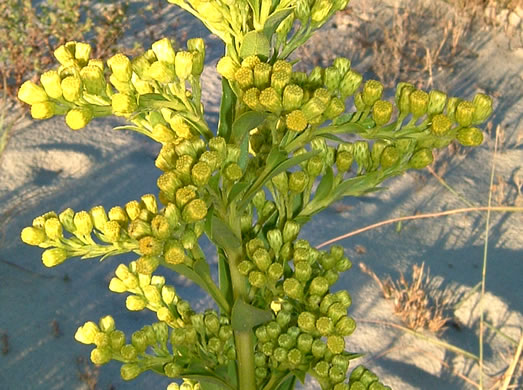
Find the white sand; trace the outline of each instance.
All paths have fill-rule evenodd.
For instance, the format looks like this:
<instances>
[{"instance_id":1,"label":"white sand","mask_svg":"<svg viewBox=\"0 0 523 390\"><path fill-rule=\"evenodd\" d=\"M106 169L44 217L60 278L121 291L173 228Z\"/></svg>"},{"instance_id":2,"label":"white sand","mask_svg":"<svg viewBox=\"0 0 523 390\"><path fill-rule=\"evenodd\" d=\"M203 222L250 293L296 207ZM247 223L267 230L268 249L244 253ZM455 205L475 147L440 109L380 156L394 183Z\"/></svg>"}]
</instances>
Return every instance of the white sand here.
<instances>
[{"instance_id":1,"label":"white sand","mask_svg":"<svg viewBox=\"0 0 523 390\"><path fill-rule=\"evenodd\" d=\"M77 211L101 204L108 208L156 191L155 181L159 174L153 163L158 146L140 135L112 130L119 123L117 119L97 120L78 133L68 130L61 118L36 123L24 118L18 124L0 161L0 272L3 276L0 280L0 331L8 335L9 353L0 357L0 390L82 389L87 387L79 381L76 360L78 356L88 357L91 348L74 342L73 336L78 326L107 314L113 314L119 329L132 333L155 318L149 313L129 313L124 306L124 297L110 293L107 286L116 265L133 257L111 258L104 262L71 260L54 269L46 269L40 262L41 250L23 245L18 238L20 230L43 212L71 207ZM485 233L485 213L471 213L442 218L405 223L399 234L393 225L370 231L341 242L354 263L364 262L379 275L391 274L396 279L402 271L410 274L412 264L425 262L437 282L450 291L456 301L480 281ZM492 128L501 125L506 138L496 160L496 174L506 182L504 203L510 205L518 202L515 182L522 179L521 166L523 159L521 136L523 56L513 46L515 41L502 31L496 33L482 32L462 44L478 56L461 59L453 69L434 70L437 83L453 95L471 97L481 89L497 96ZM477 381L477 366L457 355L388 326L361 322L353 336L347 339L350 351L368 353L361 361L379 374L383 382L398 390L423 389L473 389L446 366ZM463 203L439 184L427 171L419 171L387 182L388 190L359 199L347 199L342 202L346 210L327 209L303 229L302 236L315 245L333 237L388 218L465 207ZM514 339L519 340L522 324L523 227L521 214L493 213L491 219L487 271L486 320ZM487 205L494 137L487 137L483 145L460 155L442 155L448 165L445 180L474 204ZM383 299L375 283L356 266L342 277L336 287L349 289L354 301L350 313L355 319L400 323L393 315L393 303ZM191 37L203 35L209 45L207 61L209 66L202 78L206 110L210 124L216 124L220 90L219 79L213 67L222 51L218 41L193 20L184 16L175 30L167 21L162 27L168 34L185 32ZM461 328L448 328L439 339L478 354L479 297L475 295L455 313ZM169 381L152 373L143 374L135 381L124 383L119 376L119 364L112 363L100 369L99 389L108 389L111 384L117 389L164 388ZM509 341L488 331L485 338L486 374L498 376L507 365L500 356L511 352ZM352 27L336 29L331 22L314 42L330 42L332 53L342 54L344 37L350 37ZM200 289L182 284L178 290L200 310L210 306L210 301ZM353 0L354 15L363 13L371 20L390 4ZM368 59L359 53L353 65L359 72L368 69ZM175 19L181 12L173 7L165 13ZM59 323L60 336L53 335L52 321ZM317 49L322 58L330 58L324 46ZM365 255L354 251L357 244L367 249ZM303 388L318 389L310 381ZM29 272L6 263L15 263Z\"/></svg>"}]
</instances>

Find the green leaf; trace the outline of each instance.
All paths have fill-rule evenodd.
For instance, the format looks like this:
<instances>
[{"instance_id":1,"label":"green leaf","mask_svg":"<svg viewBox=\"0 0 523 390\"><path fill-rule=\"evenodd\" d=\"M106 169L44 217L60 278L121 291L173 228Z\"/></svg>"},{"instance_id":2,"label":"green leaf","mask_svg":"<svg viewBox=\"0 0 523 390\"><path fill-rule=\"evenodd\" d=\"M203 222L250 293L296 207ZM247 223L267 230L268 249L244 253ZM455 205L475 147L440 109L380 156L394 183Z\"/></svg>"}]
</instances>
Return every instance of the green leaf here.
<instances>
[{"instance_id":1,"label":"green leaf","mask_svg":"<svg viewBox=\"0 0 523 390\"><path fill-rule=\"evenodd\" d=\"M269 114L265 112L248 111L241 115L236 119L232 125L232 142L241 140L253 129L261 125Z\"/></svg>"},{"instance_id":2,"label":"green leaf","mask_svg":"<svg viewBox=\"0 0 523 390\"><path fill-rule=\"evenodd\" d=\"M219 287L222 294L229 303L233 303L233 296L232 283L228 265L224 254L223 249L218 249L218 271Z\"/></svg>"},{"instance_id":3,"label":"green leaf","mask_svg":"<svg viewBox=\"0 0 523 390\"><path fill-rule=\"evenodd\" d=\"M240 148L240 156L238 162L238 164L244 171L247 166L249 159L248 155L249 153L249 137L244 137L241 143Z\"/></svg>"},{"instance_id":4,"label":"green leaf","mask_svg":"<svg viewBox=\"0 0 523 390\"><path fill-rule=\"evenodd\" d=\"M193 270L199 275L206 275L210 276L211 275L210 271L210 267L206 261L202 259L198 259L194 264L193 266Z\"/></svg>"},{"instance_id":5,"label":"green leaf","mask_svg":"<svg viewBox=\"0 0 523 390\"><path fill-rule=\"evenodd\" d=\"M231 204L238 196L242 192L248 187L250 183L244 182L238 182L233 185L233 186L230 191L228 200L228 204Z\"/></svg>"},{"instance_id":6,"label":"green leaf","mask_svg":"<svg viewBox=\"0 0 523 390\"><path fill-rule=\"evenodd\" d=\"M355 114L356 113L344 113L333 120L333 124L335 125L339 125L347 123L352 119Z\"/></svg>"},{"instance_id":7,"label":"green leaf","mask_svg":"<svg viewBox=\"0 0 523 390\"><path fill-rule=\"evenodd\" d=\"M269 175L268 180L280 173L292 167L297 165L302 162L307 160L314 156L320 152L319 150L315 150L302 154L298 155L288 159L277 166Z\"/></svg>"},{"instance_id":8,"label":"green leaf","mask_svg":"<svg viewBox=\"0 0 523 390\"><path fill-rule=\"evenodd\" d=\"M265 59L269 57L270 53L270 43L266 36L261 32L251 31L245 35L242 43L240 49L240 57L243 59L251 55L256 55L261 57Z\"/></svg>"},{"instance_id":9,"label":"green leaf","mask_svg":"<svg viewBox=\"0 0 523 390\"><path fill-rule=\"evenodd\" d=\"M277 387L277 390L293 390L295 386L296 382L296 376L293 375L289 377L284 381Z\"/></svg>"},{"instance_id":10,"label":"green leaf","mask_svg":"<svg viewBox=\"0 0 523 390\"><path fill-rule=\"evenodd\" d=\"M246 303L241 299L237 299L232 309L231 320L231 326L236 331L249 331L256 326L267 322L273 319L273 313L268 310L262 310Z\"/></svg>"},{"instance_id":11,"label":"green leaf","mask_svg":"<svg viewBox=\"0 0 523 390\"><path fill-rule=\"evenodd\" d=\"M225 222L224 222L214 214L213 214L211 218L210 225L210 233L209 237L213 243L222 248L236 248L240 247L242 243L238 237L233 233Z\"/></svg>"},{"instance_id":12,"label":"green leaf","mask_svg":"<svg viewBox=\"0 0 523 390\"><path fill-rule=\"evenodd\" d=\"M140 107L149 109L154 108L170 108L176 110L183 110L185 107L182 102L177 99L173 101L166 100L164 96L160 94L151 93L147 94L141 95L140 94L138 103Z\"/></svg>"},{"instance_id":13,"label":"green leaf","mask_svg":"<svg viewBox=\"0 0 523 390\"><path fill-rule=\"evenodd\" d=\"M173 264L166 264L165 266L170 269L184 276L195 283L199 286L210 295L210 291L209 291L205 282L196 271L183 264L171 265Z\"/></svg>"},{"instance_id":14,"label":"green leaf","mask_svg":"<svg viewBox=\"0 0 523 390\"><path fill-rule=\"evenodd\" d=\"M230 136L231 132L231 128L230 124L233 123L234 115L234 109L236 102L236 96L232 90L227 79L222 78L222 98L220 106L220 112L218 128L218 135L224 138L228 143Z\"/></svg>"},{"instance_id":15,"label":"green leaf","mask_svg":"<svg viewBox=\"0 0 523 390\"><path fill-rule=\"evenodd\" d=\"M324 138L332 140L338 142L342 143L346 142L346 141L339 137L333 134L322 134L321 136Z\"/></svg>"},{"instance_id":16,"label":"green leaf","mask_svg":"<svg viewBox=\"0 0 523 390\"><path fill-rule=\"evenodd\" d=\"M334 178L333 171L331 167L327 167L327 172L322 178L315 192L315 195L312 202L320 202L326 198L330 193L332 189Z\"/></svg>"},{"instance_id":17,"label":"green leaf","mask_svg":"<svg viewBox=\"0 0 523 390\"><path fill-rule=\"evenodd\" d=\"M293 8L288 8L286 9L282 9L272 14L266 21L263 30L263 32L268 40L270 41L273 35L280 24L286 17L292 13Z\"/></svg>"}]
</instances>

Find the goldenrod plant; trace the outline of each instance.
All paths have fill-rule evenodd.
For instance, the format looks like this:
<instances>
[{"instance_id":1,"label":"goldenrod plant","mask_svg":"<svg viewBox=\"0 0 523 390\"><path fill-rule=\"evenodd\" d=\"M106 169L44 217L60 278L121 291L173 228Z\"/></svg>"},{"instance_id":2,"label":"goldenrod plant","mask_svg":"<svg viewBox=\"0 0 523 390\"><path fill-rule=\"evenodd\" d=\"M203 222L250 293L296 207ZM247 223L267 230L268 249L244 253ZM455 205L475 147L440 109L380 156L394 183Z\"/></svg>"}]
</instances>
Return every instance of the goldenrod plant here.
<instances>
[{"instance_id":1,"label":"goldenrod plant","mask_svg":"<svg viewBox=\"0 0 523 390\"><path fill-rule=\"evenodd\" d=\"M361 355L346 350L346 341L357 325L348 314L352 298L346 290L331 291L339 276L353 265L340 245L320 252L299 236L302 226L334 201L379 190L381 182L411 169L422 169L433 162L433 151L456 141L465 146L478 146L484 138L478 127L492 113L492 99L480 93L469 102L436 90L425 92L408 83L398 83L393 101L383 99L383 84L376 80L364 80L347 58L336 58L328 68L316 67L309 73L295 71L288 57L336 12L345 9L349 0L244 0L192 1L170 0L198 18L225 43L225 55L216 63L223 90L218 127L213 129L205 120L200 79L205 60L205 42L197 38L188 40L185 48L176 51L168 37L153 43L151 48L133 59L117 53L105 63L90 57L90 45L73 41L59 47L54 54L61 66L41 75L39 84L27 80L17 93L20 100L31 105L31 115L38 120L64 114L66 123L73 131L86 127L94 118L115 115L128 119L127 128L149 137L162 145L154 165L162 172L157 181L159 191L106 211L101 205L84 211L47 212L21 231L23 242L43 248L42 262L52 268L73 257L102 259L131 251L139 257L128 264L118 264L108 289L125 296L129 311L155 311L158 321L127 336L117 328L110 314L80 327L74 338L83 344L94 344L90 359L99 366L113 360L121 362L121 377L128 381L147 371L177 379L167 389L242 390L289 390L310 374L324 390L387 389L372 372L359 365L349 373L349 363ZM185 296L170 283L173 272L187 277L213 297L219 310L195 311ZM208 261L199 243L203 235L216 247L218 265ZM216 266L219 283L213 281L211 266ZM346 142L344 135L351 135L354 142Z\"/></svg>"}]
</instances>

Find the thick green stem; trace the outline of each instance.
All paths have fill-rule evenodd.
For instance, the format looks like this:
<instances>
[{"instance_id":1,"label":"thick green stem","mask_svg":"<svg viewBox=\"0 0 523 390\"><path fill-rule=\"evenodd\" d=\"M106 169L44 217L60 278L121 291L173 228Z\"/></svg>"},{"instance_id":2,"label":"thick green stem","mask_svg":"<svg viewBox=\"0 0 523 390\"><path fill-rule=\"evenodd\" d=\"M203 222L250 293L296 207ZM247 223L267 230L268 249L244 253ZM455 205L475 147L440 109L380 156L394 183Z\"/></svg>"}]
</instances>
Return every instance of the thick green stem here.
<instances>
[{"instance_id":1,"label":"thick green stem","mask_svg":"<svg viewBox=\"0 0 523 390\"><path fill-rule=\"evenodd\" d=\"M234 331L235 340L237 355L237 364L239 384L239 390L252 390L256 389L255 378L254 347L253 333L251 329L247 331ZM242 248L234 248L236 249L226 250L230 270L233 293L234 300L240 299L247 300L248 289L245 277L238 272L237 266L242 261L243 253Z\"/></svg>"}]
</instances>

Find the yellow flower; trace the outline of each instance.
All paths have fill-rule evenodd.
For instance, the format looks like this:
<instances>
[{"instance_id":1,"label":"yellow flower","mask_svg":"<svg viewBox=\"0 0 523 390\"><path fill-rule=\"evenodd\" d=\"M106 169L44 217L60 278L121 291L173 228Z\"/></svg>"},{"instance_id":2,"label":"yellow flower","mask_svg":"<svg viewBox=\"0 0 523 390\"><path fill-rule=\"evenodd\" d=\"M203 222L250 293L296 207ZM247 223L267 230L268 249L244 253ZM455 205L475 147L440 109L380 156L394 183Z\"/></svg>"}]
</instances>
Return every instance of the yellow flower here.
<instances>
[{"instance_id":1,"label":"yellow flower","mask_svg":"<svg viewBox=\"0 0 523 390\"><path fill-rule=\"evenodd\" d=\"M18 92L18 96L19 100L31 105L37 103L44 102L48 100L48 96L43 88L37 85L31 81L25 81L21 86Z\"/></svg>"},{"instance_id":2,"label":"yellow flower","mask_svg":"<svg viewBox=\"0 0 523 390\"><path fill-rule=\"evenodd\" d=\"M67 125L73 130L78 130L83 128L89 123L92 118L92 114L91 110L87 107L75 108L71 110L66 114L65 119Z\"/></svg>"}]
</instances>

